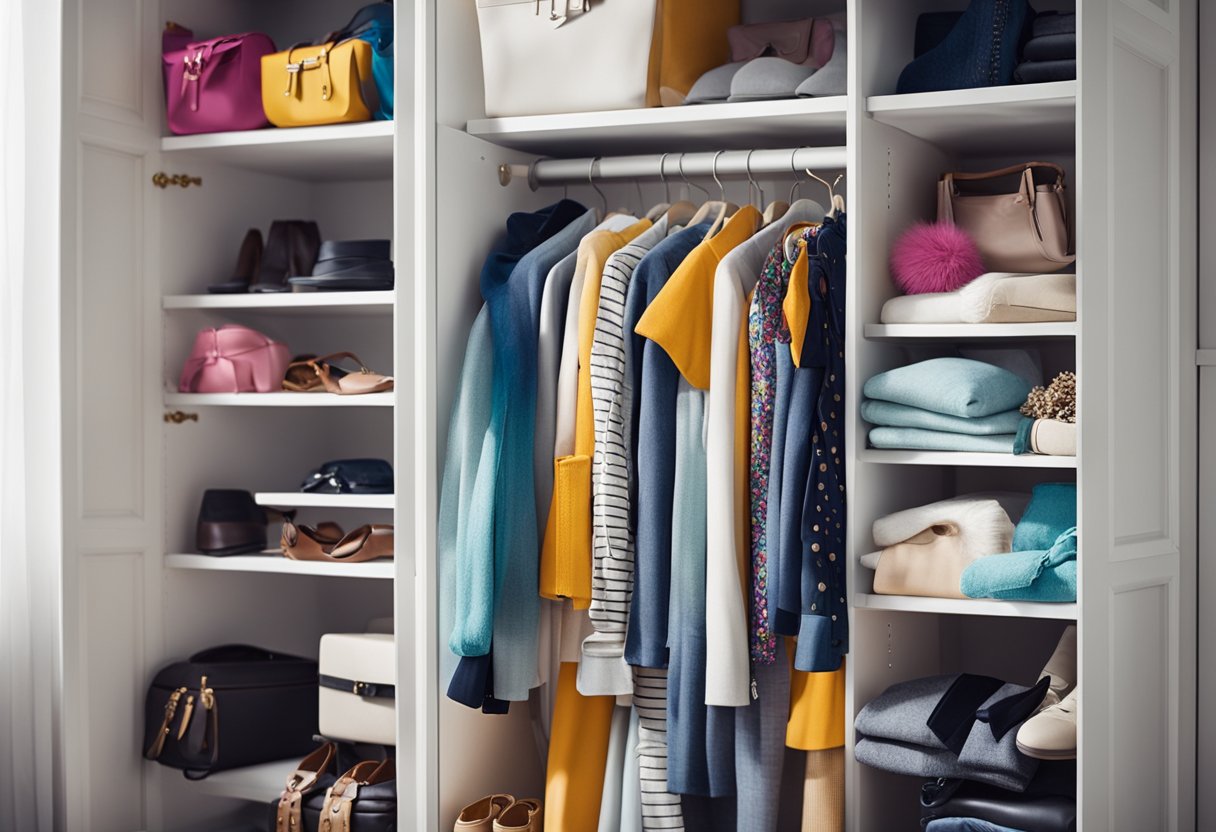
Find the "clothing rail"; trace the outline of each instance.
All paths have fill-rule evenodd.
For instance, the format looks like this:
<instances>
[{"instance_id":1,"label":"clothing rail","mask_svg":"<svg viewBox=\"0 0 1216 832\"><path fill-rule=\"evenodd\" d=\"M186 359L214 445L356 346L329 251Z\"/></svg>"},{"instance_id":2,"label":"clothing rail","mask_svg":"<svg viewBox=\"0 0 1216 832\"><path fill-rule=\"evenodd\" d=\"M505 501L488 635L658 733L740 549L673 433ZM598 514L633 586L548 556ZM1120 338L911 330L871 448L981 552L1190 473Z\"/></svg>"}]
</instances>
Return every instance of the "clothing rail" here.
<instances>
[{"instance_id":1,"label":"clothing rail","mask_svg":"<svg viewBox=\"0 0 1216 832\"><path fill-rule=\"evenodd\" d=\"M633 156L572 159L541 159L529 165L500 165L498 171L500 183L505 186L516 180L528 182L533 190L543 185L586 183L615 179L660 179L675 184L688 177L732 177L798 173L807 170L840 170L846 166L846 147L802 147L800 148L658 154Z\"/></svg>"}]
</instances>

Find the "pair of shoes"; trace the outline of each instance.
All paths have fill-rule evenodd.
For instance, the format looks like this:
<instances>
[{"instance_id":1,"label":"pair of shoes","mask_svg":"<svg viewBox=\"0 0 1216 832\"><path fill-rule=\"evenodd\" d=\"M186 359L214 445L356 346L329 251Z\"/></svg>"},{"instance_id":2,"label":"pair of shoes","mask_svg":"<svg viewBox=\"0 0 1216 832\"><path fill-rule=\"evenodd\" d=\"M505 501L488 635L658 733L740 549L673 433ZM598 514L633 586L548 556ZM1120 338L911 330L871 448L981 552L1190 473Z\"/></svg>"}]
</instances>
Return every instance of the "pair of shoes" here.
<instances>
[{"instance_id":1,"label":"pair of shoes","mask_svg":"<svg viewBox=\"0 0 1216 832\"><path fill-rule=\"evenodd\" d=\"M315 792L325 791L324 802L320 808L319 831L351 829L351 814L357 814L355 804L363 788L395 783L395 759L362 761L337 776L339 749L335 742L326 742L303 759L288 778L275 808L273 832L300 832L303 828L303 810L306 799Z\"/></svg>"},{"instance_id":2,"label":"pair of shoes","mask_svg":"<svg viewBox=\"0 0 1216 832\"><path fill-rule=\"evenodd\" d=\"M296 275L311 274L317 259L321 243L319 229L315 222L299 220L275 220L272 224L264 246L259 229L249 229L242 243L233 277L228 281L207 287L210 293L221 294L256 292L290 292L289 278Z\"/></svg>"},{"instance_id":3,"label":"pair of shoes","mask_svg":"<svg viewBox=\"0 0 1216 832\"><path fill-rule=\"evenodd\" d=\"M1076 685L1076 655L1077 633L1076 625L1070 624L1064 631L1056 648L1040 676L1050 678L1049 687L1038 712L1021 726L1017 735L1017 747L1025 756L1047 760L1067 760L1076 758L1076 733L1079 690Z\"/></svg>"},{"instance_id":4,"label":"pair of shoes","mask_svg":"<svg viewBox=\"0 0 1216 832\"><path fill-rule=\"evenodd\" d=\"M356 395L383 392L393 390L394 382L393 376L386 376L369 370L355 354L348 352L338 352L321 357L299 356L288 365L282 384L284 390L294 392L328 392L340 395ZM337 366L334 362L346 358L359 366L358 372L349 372Z\"/></svg>"},{"instance_id":5,"label":"pair of shoes","mask_svg":"<svg viewBox=\"0 0 1216 832\"><path fill-rule=\"evenodd\" d=\"M541 805L539 800L534 798L518 799L506 794L496 794L484 798L462 809L455 822L454 832L541 832Z\"/></svg>"},{"instance_id":6,"label":"pair of shoes","mask_svg":"<svg viewBox=\"0 0 1216 832\"><path fill-rule=\"evenodd\" d=\"M336 523L322 523L315 527L296 523L288 517L283 523L280 541L280 548L283 555L291 560L352 563L359 563L381 558L391 558L394 554L394 526L390 524L366 524L346 534Z\"/></svg>"}]
</instances>

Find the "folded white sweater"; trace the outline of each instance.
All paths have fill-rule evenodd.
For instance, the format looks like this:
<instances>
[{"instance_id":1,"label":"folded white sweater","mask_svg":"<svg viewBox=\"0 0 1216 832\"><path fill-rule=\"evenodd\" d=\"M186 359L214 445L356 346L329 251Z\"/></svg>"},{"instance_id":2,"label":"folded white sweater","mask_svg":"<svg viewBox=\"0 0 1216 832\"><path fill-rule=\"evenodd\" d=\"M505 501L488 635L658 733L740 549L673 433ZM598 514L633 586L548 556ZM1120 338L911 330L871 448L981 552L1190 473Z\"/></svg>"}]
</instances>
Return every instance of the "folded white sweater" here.
<instances>
[{"instance_id":1,"label":"folded white sweater","mask_svg":"<svg viewBox=\"0 0 1216 832\"><path fill-rule=\"evenodd\" d=\"M1076 291L1075 274L1034 274L986 273L955 292L905 295L892 298L884 304L880 317L881 323L994 323L1072 321L1076 319Z\"/></svg>"}]
</instances>

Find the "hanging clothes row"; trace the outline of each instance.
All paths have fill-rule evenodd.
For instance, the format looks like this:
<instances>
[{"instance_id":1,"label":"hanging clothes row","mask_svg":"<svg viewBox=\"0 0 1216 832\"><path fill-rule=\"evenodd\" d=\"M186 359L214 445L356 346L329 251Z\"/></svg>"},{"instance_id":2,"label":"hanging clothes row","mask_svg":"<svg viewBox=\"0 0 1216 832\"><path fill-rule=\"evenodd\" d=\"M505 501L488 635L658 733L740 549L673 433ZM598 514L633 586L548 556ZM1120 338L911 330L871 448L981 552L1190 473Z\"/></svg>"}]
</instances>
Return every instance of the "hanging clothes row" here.
<instances>
[{"instance_id":1,"label":"hanging clothes row","mask_svg":"<svg viewBox=\"0 0 1216 832\"><path fill-rule=\"evenodd\" d=\"M490 714L531 698L548 770L543 825L565 832L629 829L776 830L787 747L807 752L803 829L843 828L844 656L849 647L845 584L844 337L846 219L838 196L828 210L808 199L759 205L734 206L724 199L656 206L639 218L623 211L603 218L571 200L507 218L505 236L486 261L479 281L485 303L471 330L451 419L440 504L439 549L444 632L459 662L448 688L450 698Z\"/></svg>"}]
</instances>

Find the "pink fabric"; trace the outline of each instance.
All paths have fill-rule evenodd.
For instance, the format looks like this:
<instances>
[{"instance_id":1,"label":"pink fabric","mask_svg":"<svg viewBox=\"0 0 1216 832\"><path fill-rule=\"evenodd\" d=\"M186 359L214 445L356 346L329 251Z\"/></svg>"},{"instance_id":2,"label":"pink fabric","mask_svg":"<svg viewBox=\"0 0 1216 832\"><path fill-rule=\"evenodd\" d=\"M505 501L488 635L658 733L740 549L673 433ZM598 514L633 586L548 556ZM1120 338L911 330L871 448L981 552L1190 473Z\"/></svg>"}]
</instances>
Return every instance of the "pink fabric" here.
<instances>
[{"instance_id":1,"label":"pink fabric","mask_svg":"<svg viewBox=\"0 0 1216 832\"><path fill-rule=\"evenodd\" d=\"M288 347L250 328L237 325L227 325L219 329L207 328L198 333L190 356L184 364L179 383L179 392L202 393L267 392L279 390L289 361Z\"/></svg>"},{"instance_id":2,"label":"pink fabric","mask_svg":"<svg viewBox=\"0 0 1216 832\"><path fill-rule=\"evenodd\" d=\"M986 271L978 247L967 233L953 224L940 222L931 224L918 223L903 233L892 247L890 262L891 274L896 283L905 294L941 293L954 291L966 285Z\"/></svg>"},{"instance_id":3,"label":"pink fabric","mask_svg":"<svg viewBox=\"0 0 1216 832\"><path fill-rule=\"evenodd\" d=\"M257 32L232 35L189 44L180 49L167 49L163 54L167 118L169 129L176 134L187 134L258 129L268 125L262 103L261 76L261 56L276 52L275 43L266 35ZM172 38L164 38L165 46L172 45Z\"/></svg>"},{"instance_id":4,"label":"pink fabric","mask_svg":"<svg viewBox=\"0 0 1216 832\"><path fill-rule=\"evenodd\" d=\"M728 39L731 49L733 62L747 61L764 56L778 57L798 65L820 68L830 60L834 51L835 37L831 21L827 19L807 19L802 20L770 23L736 25L728 30Z\"/></svg>"}]
</instances>

